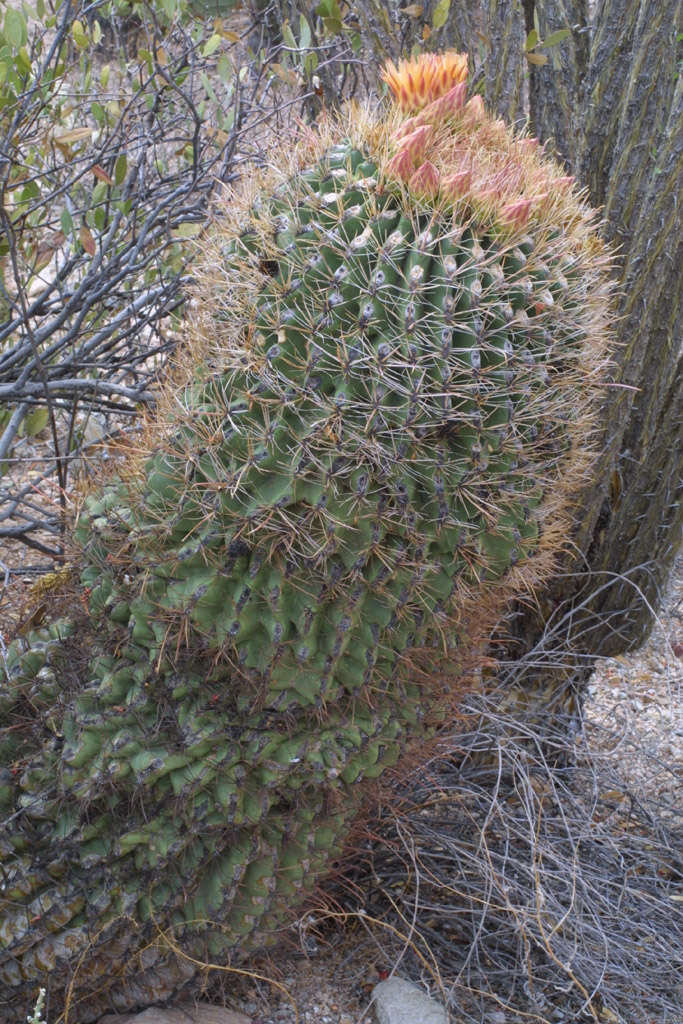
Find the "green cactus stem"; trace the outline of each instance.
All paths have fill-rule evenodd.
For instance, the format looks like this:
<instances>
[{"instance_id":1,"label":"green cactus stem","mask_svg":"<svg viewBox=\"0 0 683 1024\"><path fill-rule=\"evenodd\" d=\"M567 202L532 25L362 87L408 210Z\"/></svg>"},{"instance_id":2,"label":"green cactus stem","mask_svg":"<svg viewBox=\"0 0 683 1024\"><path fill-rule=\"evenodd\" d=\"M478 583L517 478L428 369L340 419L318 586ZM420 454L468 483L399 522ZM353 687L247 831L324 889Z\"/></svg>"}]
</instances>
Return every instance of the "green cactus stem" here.
<instances>
[{"instance_id":1,"label":"green cactus stem","mask_svg":"<svg viewBox=\"0 0 683 1024\"><path fill-rule=\"evenodd\" d=\"M289 168L267 174L227 200L198 253L184 384L168 385L140 451L86 496L74 531L86 608L12 642L0 682L0 1008L21 1017L46 977L57 1012L70 993L69 1021L87 1023L109 1008L123 1011L168 997L190 982L197 961L229 960L277 940L293 913L339 855L373 779L426 746L455 703L465 672L510 598L530 591L549 571L568 534L572 497L591 457L590 438L607 351L608 260L589 211L549 157L486 115L477 99L465 103L465 58L447 54L386 71L399 105L375 115L356 111L300 142Z\"/></svg>"}]
</instances>

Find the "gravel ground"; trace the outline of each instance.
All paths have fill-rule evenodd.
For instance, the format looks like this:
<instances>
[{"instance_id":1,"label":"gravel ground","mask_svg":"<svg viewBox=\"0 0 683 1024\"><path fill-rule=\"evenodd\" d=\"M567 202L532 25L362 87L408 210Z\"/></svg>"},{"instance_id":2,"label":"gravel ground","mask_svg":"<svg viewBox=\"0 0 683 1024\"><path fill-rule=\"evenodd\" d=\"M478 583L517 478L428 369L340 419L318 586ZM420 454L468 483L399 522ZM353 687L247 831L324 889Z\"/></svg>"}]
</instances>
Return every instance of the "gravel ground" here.
<instances>
[{"instance_id":1,"label":"gravel ground","mask_svg":"<svg viewBox=\"0 0 683 1024\"><path fill-rule=\"evenodd\" d=\"M621 776L635 791L647 790L649 796L661 802L661 817L670 818L683 811L683 596L683 556L677 561L667 593L648 642L638 651L599 662L589 685L589 699L586 706L587 739L593 748L601 749L609 760L618 765Z\"/></svg>"}]
</instances>

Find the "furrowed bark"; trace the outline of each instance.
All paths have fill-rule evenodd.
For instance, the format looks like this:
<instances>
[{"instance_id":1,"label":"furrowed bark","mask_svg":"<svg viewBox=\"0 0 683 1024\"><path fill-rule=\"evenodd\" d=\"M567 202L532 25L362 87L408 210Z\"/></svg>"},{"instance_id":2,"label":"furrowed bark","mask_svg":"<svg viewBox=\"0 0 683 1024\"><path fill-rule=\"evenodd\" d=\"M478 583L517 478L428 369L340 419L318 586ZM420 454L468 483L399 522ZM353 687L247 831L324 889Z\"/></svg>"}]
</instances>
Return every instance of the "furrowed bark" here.
<instances>
[{"instance_id":1,"label":"furrowed bark","mask_svg":"<svg viewBox=\"0 0 683 1024\"><path fill-rule=\"evenodd\" d=\"M608 180L601 195L591 195L595 204L603 203L608 235L618 246L631 254L638 251L643 238L634 244L633 234L645 200L652 187L659 191L663 188L661 147L665 142L668 121L674 99L677 70L677 36L681 30L681 5L679 0L641 0L627 74L622 81L622 92L613 112L614 123L610 128L610 137L615 139ZM668 131L681 130L671 123ZM590 161L590 154L585 154L584 162Z\"/></svg>"},{"instance_id":2,"label":"furrowed bark","mask_svg":"<svg viewBox=\"0 0 683 1024\"><path fill-rule=\"evenodd\" d=\"M557 47L564 52L559 71L550 63L530 70L530 106L533 126L543 141L549 140L579 173L579 183L588 186L590 203L605 210L604 235L616 246L615 271L618 278L615 333L617 344L605 397L597 461L577 504L576 531L572 539L578 554L567 563L568 574L538 602L543 617L559 604L577 609L572 628L585 650L610 656L632 648L645 640L681 538L681 462L683 414L681 338L681 279L683 227L679 203L683 187L683 88L677 72L677 39L681 30L681 6L673 0L602 0L595 13L586 90L581 104L581 50L573 47L576 33ZM583 0L540 0L526 4L527 28L533 23L534 5L542 39L559 28L578 24L585 11ZM517 627L527 646L537 638L543 627L529 615ZM597 591L596 597L585 604L589 591ZM583 121L583 136L576 130Z\"/></svg>"},{"instance_id":3,"label":"furrowed bark","mask_svg":"<svg viewBox=\"0 0 683 1024\"><path fill-rule=\"evenodd\" d=\"M524 100L525 84L525 68L524 43L525 37L524 16L521 0L489 0L485 10L485 36L487 41L488 53L485 64L485 88L484 97L487 108L495 111L509 122L522 122L525 118Z\"/></svg>"},{"instance_id":4,"label":"furrowed bark","mask_svg":"<svg viewBox=\"0 0 683 1024\"><path fill-rule=\"evenodd\" d=\"M534 9L540 30L540 39L545 40L558 31L569 30L571 34L560 43L540 52L549 59L544 66L529 64L529 107L531 131L550 146L551 150L564 162L571 173L575 173L578 165L580 134L577 130L581 114L582 96L588 68L589 46L589 33L586 0L536 0L527 0L525 7L527 33L534 28Z\"/></svg>"},{"instance_id":5,"label":"furrowed bark","mask_svg":"<svg viewBox=\"0 0 683 1024\"><path fill-rule=\"evenodd\" d=\"M673 26L680 21L680 5L674 0L600 0L594 17L591 48L583 112L582 154L579 166L581 182L589 187L592 202L601 207L615 184L615 163L623 155L623 147L628 144L643 145L632 131L633 124L639 120L649 135L653 127L637 105L645 101L649 117L657 109L666 109L666 96L672 81L666 80L671 58L675 53L676 41Z\"/></svg>"},{"instance_id":6,"label":"furrowed bark","mask_svg":"<svg viewBox=\"0 0 683 1024\"><path fill-rule=\"evenodd\" d=\"M470 67L474 68L478 40L476 28L480 15L481 0L467 0L469 2L451 3L448 20L442 30L444 47L454 49L460 52L468 52L470 59Z\"/></svg>"},{"instance_id":7,"label":"furrowed bark","mask_svg":"<svg viewBox=\"0 0 683 1024\"><path fill-rule=\"evenodd\" d=\"M590 565L595 571L630 572L630 579L642 592L639 596L632 586L616 586L604 594L599 610L611 614L613 626L623 619L620 628L631 648L644 639L652 622L651 613L681 541L683 510L680 455L683 448L683 327L681 311L681 268L683 264L683 225L679 201L683 190L683 83L679 75L669 118L663 131L640 138L640 145L655 148L657 156L637 179L647 191L637 211L627 208L632 220L623 272L618 335L624 346L617 354L619 366L618 382L627 386L609 403L606 422L614 427L623 424L618 441L606 447L606 459L617 449L617 456L592 542ZM616 181L614 194L620 198L622 186ZM622 153L618 162L628 163L628 152ZM606 638L607 649L615 648Z\"/></svg>"}]
</instances>

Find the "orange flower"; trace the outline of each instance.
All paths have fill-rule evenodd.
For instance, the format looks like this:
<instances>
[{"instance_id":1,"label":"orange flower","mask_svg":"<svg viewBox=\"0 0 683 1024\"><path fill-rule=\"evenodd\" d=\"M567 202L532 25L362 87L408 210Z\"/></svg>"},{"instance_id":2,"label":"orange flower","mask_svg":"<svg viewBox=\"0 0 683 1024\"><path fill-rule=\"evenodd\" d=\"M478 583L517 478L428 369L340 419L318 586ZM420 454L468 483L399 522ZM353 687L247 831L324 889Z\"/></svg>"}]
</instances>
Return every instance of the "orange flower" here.
<instances>
[{"instance_id":1,"label":"orange flower","mask_svg":"<svg viewBox=\"0 0 683 1024\"><path fill-rule=\"evenodd\" d=\"M453 51L449 51L443 54L422 54L415 58L400 61L398 67L389 61L383 71L382 76L400 107L405 112L418 110L448 93L454 86L466 80L468 71L466 54L460 54Z\"/></svg>"}]
</instances>

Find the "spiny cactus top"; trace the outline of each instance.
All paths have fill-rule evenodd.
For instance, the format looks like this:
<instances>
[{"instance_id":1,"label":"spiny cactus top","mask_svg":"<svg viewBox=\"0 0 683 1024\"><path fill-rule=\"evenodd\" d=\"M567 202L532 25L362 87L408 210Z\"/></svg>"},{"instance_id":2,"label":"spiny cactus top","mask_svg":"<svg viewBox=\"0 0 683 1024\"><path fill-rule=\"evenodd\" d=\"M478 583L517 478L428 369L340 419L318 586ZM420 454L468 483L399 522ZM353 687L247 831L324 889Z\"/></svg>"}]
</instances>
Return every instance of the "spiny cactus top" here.
<instances>
[{"instance_id":1,"label":"spiny cactus top","mask_svg":"<svg viewBox=\"0 0 683 1024\"><path fill-rule=\"evenodd\" d=\"M423 741L453 699L448 685L509 597L531 588L548 570L567 533L572 498L590 455L590 433L605 360L607 312L606 257L589 212L562 171L533 140L517 137L466 94L466 57L450 53L389 66L384 75L397 102L376 114L356 109L300 139L289 167L270 171L228 197L198 256L186 384L167 388L139 455L87 497L76 530L88 603L86 621L59 621L12 646L0 692L0 818L6 821L0 836L0 1006L25 1007L47 973L57 1005L78 961L71 1020L91 1020L108 1004L124 1010L174 992L194 971L153 938L163 933L195 959L230 956L276 937L288 914L340 850L363 791L358 782L378 776L412 740Z\"/></svg>"}]
</instances>

